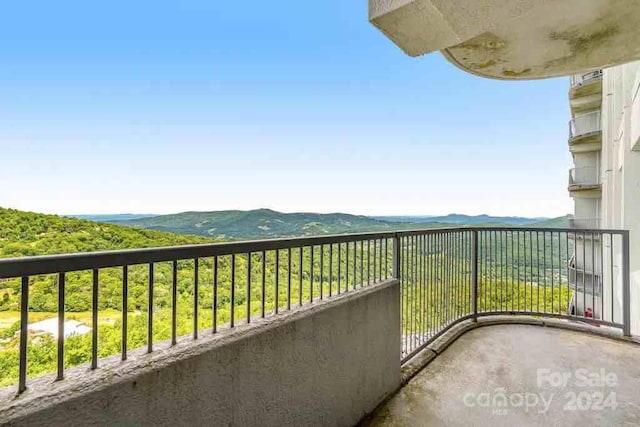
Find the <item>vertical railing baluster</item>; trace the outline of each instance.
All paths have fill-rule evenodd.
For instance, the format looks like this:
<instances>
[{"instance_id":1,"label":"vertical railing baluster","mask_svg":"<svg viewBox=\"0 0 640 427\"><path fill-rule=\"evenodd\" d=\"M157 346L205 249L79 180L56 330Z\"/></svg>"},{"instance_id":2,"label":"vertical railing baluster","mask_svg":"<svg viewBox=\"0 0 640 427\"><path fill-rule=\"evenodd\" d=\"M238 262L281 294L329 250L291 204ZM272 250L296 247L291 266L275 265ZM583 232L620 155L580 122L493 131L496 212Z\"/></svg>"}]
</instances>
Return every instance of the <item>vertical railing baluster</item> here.
<instances>
[{"instance_id":1,"label":"vertical railing baluster","mask_svg":"<svg viewBox=\"0 0 640 427\"><path fill-rule=\"evenodd\" d=\"M230 328L235 328L235 298L236 276L236 254L232 254L231 257L230 288L231 287L230 291L231 295L230 308Z\"/></svg>"},{"instance_id":2,"label":"vertical railing baluster","mask_svg":"<svg viewBox=\"0 0 640 427\"><path fill-rule=\"evenodd\" d=\"M292 248L288 248L287 257L287 264L288 262L287 271L287 310L291 311L291 301L292 283L291 285L292 279Z\"/></svg>"},{"instance_id":3,"label":"vertical railing baluster","mask_svg":"<svg viewBox=\"0 0 640 427\"><path fill-rule=\"evenodd\" d=\"M359 283L361 288L363 286L365 281L364 270L364 240L363 240L361 241L360 242L360 279Z\"/></svg>"},{"instance_id":4,"label":"vertical railing baluster","mask_svg":"<svg viewBox=\"0 0 640 427\"><path fill-rule=\"evenodd\" d=\"M329 245L329 267L328 272L329 280L328 278L329 292L329 296L331 297L333 293L332 289L333 279L333 245L331 242Z\"/></svg>"},{"instance_id":5,"label":"vertical railing baluster","mask_svg":"<svg viewBox=\"0 0 640 427\"><path fill-rule=\"evenodd\" d=\"M605 269L604 256L605 234L600 231L599 238L601 243L600 246L600 279L598 283L598 287L600 295L600 308L601 320L607 320L605 317L605 311L604 302L605 298L604 291L604 267Z\"/></svg>"},{"instance_id":6,"label":"vertical railing baluster","mask_svg":"<svg viewBox=\"0 0 640 427\"><path fill-rule=\"evenodd\" d=\"M569 237L569 232L564 232L565 240L566 248L565 246L566 254L566 269L567 285L566 283L567 291L567 303L568 305L566 314L572 314L569 312L569 308L572 302L571 299L571 287L570 260Z\"/></svg>"},{"instance_id":7,"label":"vertical railing baluster","mask_svg":"<svg viewBox=\"0 0 640 427\"><path fill-rule=\"evenodd\" d=\"M591 284L592 290L591 288L592 300L592 308L593 318L596 319L596 306L595 302L596 282L596 276L595 255L596 247L595 240L596 236L594 232L590 233L591 243L591 263L592 261L591 268Z\"/></svg>"},{"instance_id":8,"label":"vertical railing baluster","mask_svg":"<svg viewBox=\"0 0 640 427\"><path fill-rule=\"evenodd\" d=\"M545 313L547 312L546 308L547 300L547 267L546 248L547 250L546 237L547 233L543 231L542 235L543 239L543 312Z\"/></svg>"},{"instance_id":9,"label":"vertical railing baluster","mask_svg":"<svg viewBox=\"0 0 640 427\"><path fill-rule=\"evenodd\" d=\"M303 306L303 255L304 247L300 247L299 252L299 266L298 271L299 275L298 280L299 306Z\"/></svg>"},{"instance_id":10,"label":"vertical railing baluster","mask_svg":"<svg viewBox=\"0 0 640 427\"><path fill-rule=\"evenodd\" d=\"M338 294L341 294L342 276L342 243L338 243L337 247L338 251L337 258L338 256L337 273L337 290Z\"/></svg>"},{"instance_id":11,"label":"vertical railing baluster","mask_svg":"<svg viewBox=\"0 0 640 427\"><path fill-rule=\"evenodd\" d=\"M280 276L279 272L280 250L276 249L278 250L275 250L275 295L274 299L275 307L274 311L277 315L279 312L279 276Z\"/></svg>"},{"instance_id":12,"label":"vertical railing baluster","mask_svg":"<svg viewBox=\"0 0 640 427\"><path fill-rule=\"evenodd\" d=\"M630 278L630 248L629 231L622 231L622 275L623 297L623 332L624 336L629 337L631 336L631 311Z\"/></svg>"},{"instance_id":13,"label":"vertical railing baluster","mask_svg":"<svg viewBox=\"0 0 640 427\"><path fill-rule=\"evenodd\" d=\"M148 282L148 292L147 311L148 309L147 318L147 352L150 353L153 351L153 310L154 288L154 263L149 263Z\"/></svg>"},{"instance_id":14,"label":"vertical railing baluster","mask_svg":"<svg viewBox=\"0 0 640 427\"><path fill-rule=\"evenodd\" d=\"M583 312L583 316L581 317L586 317L586 272L586 233L582 232L582 271L582 282Z\"/></svg>"},{"instance_id":15,"label":"vertical railing baluster","mask_svg":"<svg viewBox=\"0 0 640 427\"><path fill-rule=\"evenodd\" d=\"M193 303L193 338L194 340L198 339L198 321L199 289L199 262L196 257L194 260L194 280Z\"/></svg>"},{"instance_id":16,"label":"vertical railing baluster","mask_svg":"<svg viewBox=\"0 0 640 427\"><path fill-rule=\"evenodd\" d=\"M422 325L421 342L424 342L427 329L426 325L427 321L427 303L426 272L426 258L425 254L426 250L426 236L424 233L421 237L421 257L422 277L421 281L422 295L422 307L421 311L422 317Z\"/></svg>"},{"instance_id":17,"label":"vertical railing baluster","mask_svg":"<svg viewBox=\"0 0 640 427\"><path fill-rule=\"evenodd\" d=\"M246 281L247 279L246 288L246 293L247 307L246 320L248 324L251 322L251 300L252 296L251 289L251 284L252 262L252 253L248 251L247 256L247 274Z\"/></svg>"},{"instance_id":18,"label":"vertical railing baluster","mask_svg":"<svg viewBox=\"0 0 640 427\"><path fill-rule=\"evenodd\" d=\"M262 262L261 267L261 317L265 319L266 313L266 251L262 251L261 262ZM300 265L302 266L302 262ZM299 304L302 305L302 303Z\"/></svg>"},{"instance_id":19,"label":"vertical railing baluster","mask_svg":"<svg viewBox=\"0 0 640 427\"><path fill-rule=\"evenodd\" d=\"M212 260L213 278L213 334L217 333L218 321L218 274L219 268L218 261L218 257L214 256Z\"/></svg>"},{"instance_id":20,"label":"vertical railing baluster","mask_svg":"<svg viewBox=\"0 0 640 427\"><path fill-rule=\"evenodd\" d=\"M96 369L98 365L98 316L99 302L98 298L99 292L99 270L95 268L92 272L92 329L91 334L92 344L91 369Z\"/></svg>"},{"instance_id":21,"label":"vertical railing baluster","mask_svg":"<svg viewBox=\"0 0 640 427\"><path fill-rule=\"evenodd\" d=\"M173 260L172 267L172 301L171 324L171 345L176 345L177 341L177 288L178 282L177 278L178 272L178 264L177 260Z\"/></svg>"},{"instance_id":22,"label":"vertical railing baluster","mask_svg":"<svg viewBox=\"0 0 640 427\"><path fill-rule=\"evenodd\" d=\"M128 267L126 264L123 268L123 275L122 298L122 330L121 353L121 358L123 361L127 359L127 346L128 324Z\"/></svg>"},{"instance_id":23,"label":"vertical railing baluster","mask_svg":"<svg viewBox=\"0 0 640 427\"><path fill-rule=\"evenodd\" d=\"M62 380L64 377L64 355L65 333L65 287L66 277L64 272L60 272L58 278L58 309L57 354L57 380Z\"/></svg>"},{"instance_id":24,"label":"vertical railing baluster","mask_svg":"<svg viewBox=\"0 0 640 427\"><path fill-rule=\"evenodd\" d=\"M321 300L323 300L324 276L324 245L322 244L319 246L320 250L320 266L319 264L320 271L319 284L320 282L319 296Z\"/></svg>"},{"instance_id":25,"label":"vertical railing baluster","mask_svg":"<svg viewBox=\"0 0 640 427\"><path fill-rule=\"evenodd\" d=\"M371 285L371 240L367 240L367 285Z\"/></svg>"},{"instance_id":26,"label":"vertical railing baluster","mask_svg":"<svg viewBox=\"0 0 640 427\"><path fill-rule=\"evenodd\" d=\"M27 366L27 349L28 333L29 293L29 276L25 276L21 278L21 304L20 327L19 358L19 378L18 393L22 393L26 390Z\"/></svg>"}]
</instances>

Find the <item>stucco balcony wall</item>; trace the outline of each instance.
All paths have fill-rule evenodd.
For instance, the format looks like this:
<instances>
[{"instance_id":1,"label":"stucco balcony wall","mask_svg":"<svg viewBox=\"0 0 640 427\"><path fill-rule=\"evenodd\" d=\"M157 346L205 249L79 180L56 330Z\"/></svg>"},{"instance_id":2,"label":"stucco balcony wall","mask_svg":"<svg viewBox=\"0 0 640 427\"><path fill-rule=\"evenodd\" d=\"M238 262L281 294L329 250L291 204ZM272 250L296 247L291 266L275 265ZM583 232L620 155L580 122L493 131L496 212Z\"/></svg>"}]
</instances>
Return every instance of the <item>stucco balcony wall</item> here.
<instances>
[{"instance_id":1,"label":"stucco balcony wall","mask_svg":"<svg viewBox=\"0 0 640 427\"><path fill-rule=\"evenodd\" d=\"M195 341L185 340L175 347L166 347L151 354L138 351L127 361L101 360L101 368L95 371L80 367L69 370L65 381L55 382L52 376L33 381L26 392L16 398L13 387L0 394L0 424L28 426L148 425L192 426L196 425L327 426L354 425L400 386L400 305L398 280L391 280L370 287L366 287L320 303Z\"/></svg>"}]
</instances>

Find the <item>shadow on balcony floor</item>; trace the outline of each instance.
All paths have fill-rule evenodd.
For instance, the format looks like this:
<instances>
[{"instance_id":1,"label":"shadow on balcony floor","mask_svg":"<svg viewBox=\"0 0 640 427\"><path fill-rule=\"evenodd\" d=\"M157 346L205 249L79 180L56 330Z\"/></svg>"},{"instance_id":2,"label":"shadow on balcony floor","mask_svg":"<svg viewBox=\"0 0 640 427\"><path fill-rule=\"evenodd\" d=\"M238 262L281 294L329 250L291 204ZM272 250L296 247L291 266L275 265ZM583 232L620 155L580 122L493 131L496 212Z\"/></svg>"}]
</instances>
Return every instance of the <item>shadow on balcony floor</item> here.
<instances>
[{"instance_id":1,"label":"shadow on balcony floor","mask_svg":"<svg viewBox=\"0 0 640 427\"><path fill-rule=\"evenodd\" d=\"M634 345L578 332L524 325L502 325L475 329L462 336L415 377L390 400L376 411L364 425L373 426L482 426L533 426L640 425L640 347Z\"/></svg>"}]
</instances>

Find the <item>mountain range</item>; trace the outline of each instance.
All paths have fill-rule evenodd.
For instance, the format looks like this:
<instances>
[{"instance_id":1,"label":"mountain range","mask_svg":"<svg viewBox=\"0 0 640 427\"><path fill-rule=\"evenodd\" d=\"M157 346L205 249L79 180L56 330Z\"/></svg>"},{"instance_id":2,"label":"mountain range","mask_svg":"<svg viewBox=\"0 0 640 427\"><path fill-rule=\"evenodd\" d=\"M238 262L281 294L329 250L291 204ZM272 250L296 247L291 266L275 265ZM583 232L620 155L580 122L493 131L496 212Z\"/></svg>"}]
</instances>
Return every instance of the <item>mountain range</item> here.
<instances>
[{"instance_id":1,"label":"mountain range","mask_svg":"<svg viewBox=\"0 0 640 427\"><path fill-rule=\"evenodd\" d=\"M451 214L444 216L376 216L372 218L386 221L397 222L426 223L436 222L454 224L476 225L477 224L495 224L497 223L513 225L525 225L534 224L541 221L547 220L548 218L507 217L501 217L485 215L481 215L473 216L461 214Z\"/></svg>"},{"instance_id":2,"label":"mountain range","mask_svg":"<svg viewBox=\"0 0 640 427\"><path fill-rule=\"evenodd\" d=\"M133 227L175 233L201 236L227 240L258 239L382 231L466 226L529 226L534 227L551 220L542 218L475 216L455 214L437 217L374 217L353 215L341 213L324 214L312 213L283 213L268 209L245 211L234 210L207 212L188 212L131 219L127 217L102 219L98 216L95 220ZM557 227L565 227L567 222L566 217L554 219Z\"/></svg>"}]
</instances>

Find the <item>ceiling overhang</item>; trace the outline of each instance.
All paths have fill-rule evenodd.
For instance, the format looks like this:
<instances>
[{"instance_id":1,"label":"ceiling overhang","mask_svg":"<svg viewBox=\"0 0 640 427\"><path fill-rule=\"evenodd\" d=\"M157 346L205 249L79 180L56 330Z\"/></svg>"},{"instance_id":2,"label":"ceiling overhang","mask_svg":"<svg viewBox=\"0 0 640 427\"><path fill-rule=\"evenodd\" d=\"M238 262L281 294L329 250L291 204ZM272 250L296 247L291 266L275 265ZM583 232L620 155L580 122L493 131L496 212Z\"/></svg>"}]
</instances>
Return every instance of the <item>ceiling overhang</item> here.
<instances>
[{"instance_id":1,"label":"ceiling overhang","mask_svg":"<svg viewBox=\"0 0 640 427\"><path fill-rule=\"evenodd\" d=\"M419 56L439 49L449 61L465 71L485 77L504 79L530 79L552 77L578 73L584 70L608 67L640 58L640 0L369 0L370 21L409 56Z\"/></svg>"}]
</instances>

